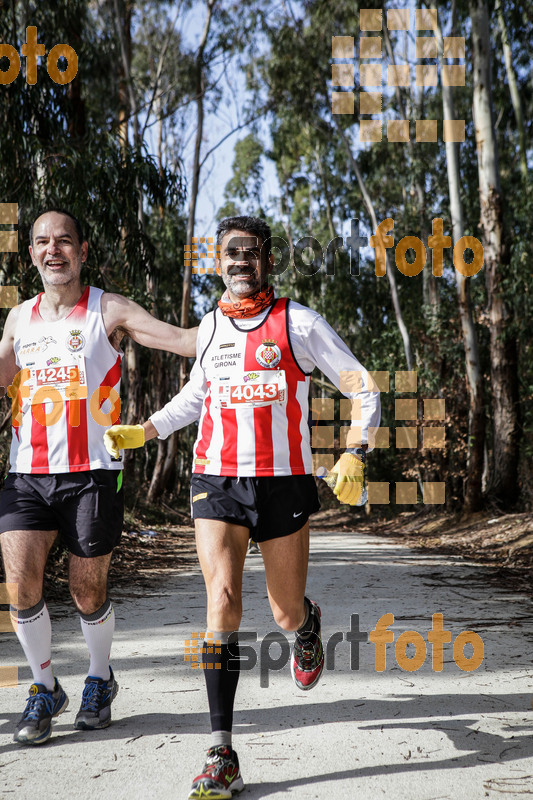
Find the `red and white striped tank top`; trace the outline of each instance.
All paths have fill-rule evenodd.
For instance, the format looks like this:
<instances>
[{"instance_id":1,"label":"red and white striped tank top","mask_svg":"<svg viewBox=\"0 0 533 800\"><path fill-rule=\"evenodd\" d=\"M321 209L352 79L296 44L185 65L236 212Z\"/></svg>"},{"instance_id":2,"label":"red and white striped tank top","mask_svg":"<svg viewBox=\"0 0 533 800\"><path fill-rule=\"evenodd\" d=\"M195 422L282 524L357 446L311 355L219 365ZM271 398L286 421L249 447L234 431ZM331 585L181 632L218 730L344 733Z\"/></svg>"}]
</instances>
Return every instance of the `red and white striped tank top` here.
<instances>
[{"instance_id":1,"label":"red and white striped tank top","mask_svg":"<svg viewBox=\"0 0 533 800\"><path fill-rule=\"evenodd\" d=\"M214 313L214 330L210 341L200 359L207 381L208 391L203 406L194 453L193 472L206 474L244 477L312 474L312 458L309 438L308 417L309 374L304 373L294 358L288 334L288 298L277 299L262 323L253 329L240 330L237 322L226 316L218 309Z\"/></svg>"},{"instance_id":2,"label":"red and white striped tank top","mask_svg":"<svg viewBox=\"0 0 533 800\"><path fill-rule=\"evenodd\" d=\"M101 311L102 290L88 286L77 304L64 320L44 321L38 310L42 294L22 303L15 332L14 350L20 371L11 388L13 408L13 434L10 456L11 472L46 474L76 472L97 469L122 469L122 463L112 461L103 444L103 434L106 427L117 422L120 414L120 384L122 352L114 349L109 341Z\"/></svg>"}]
</instances>

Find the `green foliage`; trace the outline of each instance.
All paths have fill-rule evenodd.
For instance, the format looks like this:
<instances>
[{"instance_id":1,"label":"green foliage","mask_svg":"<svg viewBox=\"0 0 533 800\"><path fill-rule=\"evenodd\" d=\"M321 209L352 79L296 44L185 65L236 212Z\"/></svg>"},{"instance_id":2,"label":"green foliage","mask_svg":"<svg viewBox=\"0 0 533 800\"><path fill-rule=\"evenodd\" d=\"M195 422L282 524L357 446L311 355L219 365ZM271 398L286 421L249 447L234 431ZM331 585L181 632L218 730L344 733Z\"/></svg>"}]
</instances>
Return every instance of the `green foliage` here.
<instances>
[{"instance_id":1,"label":"green foliage","mask_svg":"<svg viewBox=\"0 0 533 800\"><path fill-rule=\"evenodd\" d=\"M433 218L443 218L445 235L451 234L445 150L441 143L407 146L383 141L363 148L358 143L358 113L333 118L330 109L331 75L331 35L354 35L357 48L358 8L353 3L317 1L270 10L263 19L269 42L260 54L251 52L247 68L248 85L257 105L271 104L269 138L265 144L265 155L273 161L280 186L280 196L273 199L276 234L295 244L302 236L313 236L325 246L332 236L344 232L350 217L361 219L361 233L372 234L371 224L340 133L345 133L379 218L393 217L395 246L403 236L412 235L427 240ZM444 276L438 280L438 306L428 306L423 277L408 278L394 268L404 320L410 333L418 374L418 396L446 398L446 452L379 450L372 458L374 480L446 478L449 504L461 505L466 464L468 405L463 348L452 259L450 250L446 251ZM292 266L276 282L277 289L322 312L368 368L390 370L392 389L394 370L405 369L402 341L394 317L387 280L373 276L373 252L361 258L361 275L350 276L346 253L337 253L334 277L324 271L303 275ZM495 14L491 15L492 26L494 103L511 263L503 282L504 297L512 311L506 335L519 342L522 380L521 404L524 426L524 457L531 459L533 419L530 400L533 383L531 352L531 267L532 215L530 186L525 186L520 171L516 128ZM466 87L454 90L457 118L466 120L466 138L460 149L463 209L466 235L479 236L479 199L477 158L472 112L472 78L470 62L466 59ZM532 4L508 3L504 7L530 142L533 95L529 54L533 37ZM484 272L469 280L483 373L490 382L488 321L484 311L487 301ZM415 119L442 119L440 88L403 92L413 136ZM468 52L470 23L467 2L456 4L456 33L466 33ZM383 396L383 425L389 426L394 446L394 395ZM384 118L401 117L395 93L384 93ZM446 36L451 32L450 4L439 4L439 18ZM403 33L391 34L392 44L402 62ZM487 391L487 414L490 420L490 395ZM431 257L428 250L426 273L430 271ZM419 185L424 193L420 203ZM314 390L323 393L323 384Z\"/></svg>"},{"instance_id":2,"label":"green foliage","mask_svg":"<svg viewBox=\"0 0 533 800\"><path fill-rule=\"evenodd\" d=\"M233 163L233 175L230 181L226 184L224 196L230 198L234 197L243 202L249 207L253 203L259 210L261 202L262 175L261 158L263 151L263 146L254 134L250 134L236 143L235 148L235 155Z\"/></svg>"},{"instance_id":3,"label":"green foliage","mask_svg":"<svg viewBox=\"0 0 533 800\"><path fill-rule=\"evenodd\" d=\"M98 47L102 47L102 61L109 63L112 50L107 34L100 40L86 2L40 3L30 18L38 29L39 40L47 43L67 40L76 41L80 67L78 105L84 109L83 131L74 126L73 85L61 87L51 81L41 66L37 86L28 86L21 76L3 90L0 112L0 138L4 163L0 172L0 196L3 202L18 202L21 235L19 253L1 257L4 279L20 286L23 298L39 289L38 274L31 267L27 250L29 226L37 213L50 206L65 207L79 217L89 234L92 281L98 285L117 287L140 299L146 295L146 276L157 270L156 244L140 226L139 196L143 197L143 209L149 213L151 208L174 209L182 203L183 191L180 174L160 169L145 148L123 150L116 135L101 125L104 119L111 119L117 115L115 85L112 74L106 113L101 98L94 118L91 112L95 106L83 99L93 97L95 76L90 67L98 62ZM10 20L2 15L0 26L1 40L12 38ZM97 72L96 83L103 77Z\"/></svg>"},{"instance_id":4,"label":"green foliage","mask_svg":"<svg viewBox=\"0 0 533 800\"><path fill-rule=\"evenodd\" d=\"M95 285L121 293L153 308L155 286L161 287L160 313L171 318L181 299L182 244L184 236L181 212L184 190L179 165L167 170L150 155L145 144L131 146L118 138L120 59L115 25L107 7L102 7L101 15L85 0L62 0L35 4L12 3L9 14L4 8L0 14L0 39L17 45L25 39L25 26L32 24L38 28L38 40L49 48L59 42L69 42L78 53L79 73L71 84L62 87L50 80L42 63L38 69L38 84L29 87L21 74L12 84L0 87L0 144L3 156L0 172L0 201L19 204L19 253L0 256L2 282L19 286L20 299L26 299L41 289L37 271L32 267L27 248L30 224L38 213L52 205L68 209L80 219L89 241L89 271L85 280ZM141 355L147 366L140 371L143 379L148 376L149 355ZM151 389L144 381L140 394L147 398Z\"/></svg>"},{"instance_id":5,"label":"green foliage","mask_svg":"<svg viewBox=\"0 0 533 800\"><path fill-rule=\"evenodd\" d=\"M41 62L37 86L27 86L23 73L10 86L0 86L0 201L19 203L20 253L0 256L2 282L17 284L24 299L40 288L27 254L27 230L34 215L48 204L65 206L79 216L89 232L91 282L133 297L170 322L179 322L185 236L183 163L194 124L196 39L183 20L201 27L206 5L184 0L175 26L177 5L159 0L132 5L131 65L137 120L129 104L113 3L72 0L4 3L0 2L0 40L19 46L28 24L37 25L39 38L49 48L57 42L69 42L79 54L79 76L66 88L51 82ZM362 238L374 232L348 152L355 158L379 220L394 218L394 244L408 234L427 240L433 218L443 218L445 234L451 235L446 159L439 126L439 143L407 146L383 140L370 146L359 145L358 115L331 115L331 36L353 35L357 44L359 4L351 0L260 3L255 0L219 0L202 62L206 112L212 121L225 114L225 91L239 97L238 114L258 117L268 107L267 123L257 122L243 131L235 147L232 176L225 187L217 217L253 212L268 218L274 234L294 246L304 237L314 237L324 251L335 236L346 235L350 219L360 219ZM461 506L466 468L468 413L464 356L451 251L445 251L445 275L437 280L438 304L428 305L428 280L400 275L392 259L404 320L410 334L418 375L418 396L446 399L446 452L394 449L394 371L406 369L403 344L395 318L388 281L374 275L373 250L362 245L360 275L350 274L349 254L343 248L336 253L333 275L311 265L312 252L304 250L300 272L292 265L274 281L277 290L321 311L367 367L391 372L391 391L383 397L383 424L391 429L391 446L372 455L372 480L446 480L449 504ZM500 288L510 313L506 334L518 346L524 495L533 457L533 274L530 261L533 236L533 195L520 169L519 142L494 3L490 0L493 98L510 262ZM466 119L466 139L460 147L461 196L466 234L480 237L479 179L473 120L470 25L467 0L455 3L457 34L466 36L466 86L453 90L457 119ZM530 163L533 101L530 54L533 37L532 0L502 3L524 116ZM155 401L177 390L177 358L140 351L140 414L151 411ZM483 271L469 282L487 396L490 450L490 373L486 286ZM413 136L415 119L443 117L440 87L403 92ZM210 276L196 276L197 314L213 306L222 284ZM180 438L178 476L187 472L194 427ZM146 486L156 456L154 447L143 464L136 460L136 481ZM265 168L269 162L280 184L277 196L265 198ZM384 118L400 117L396 95L384 91ZM446 36L450 34L452 3L440 3L438 15ZM392 45L402 61L403 33L392 34ZM322 396L329 391L318 380L311 391ZM129 113L129 142L123 141ZM425 275L431 270L429 249ZM386 8L376 1L366 7Z\"/></svg>"}]
</instances>

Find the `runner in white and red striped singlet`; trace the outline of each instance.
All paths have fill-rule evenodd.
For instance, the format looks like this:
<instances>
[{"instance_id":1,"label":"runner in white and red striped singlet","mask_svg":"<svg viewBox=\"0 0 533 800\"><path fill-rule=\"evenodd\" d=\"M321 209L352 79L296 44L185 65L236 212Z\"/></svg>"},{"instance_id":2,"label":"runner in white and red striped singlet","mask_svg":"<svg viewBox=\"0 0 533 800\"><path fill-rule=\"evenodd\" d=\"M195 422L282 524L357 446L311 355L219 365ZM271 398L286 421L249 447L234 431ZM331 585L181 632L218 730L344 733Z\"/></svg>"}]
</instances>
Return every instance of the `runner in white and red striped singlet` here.
<instances>
[{"instance_id":1,"label":"runner in white and red striped singlet","mask_svg":"<svg viewBox=\"0 0 533 800\"><path fill-rule=\"evenodd\" d=\"M290 346L287 328L288 300L284 298L276 301L260 326L251 331L238 330L220 310L216 310L216 331L202 354L201 363L210 387L210 393L204 404L194 456L194 472L231 476L305 475L312 472L311 452L308 446L307 400L309 389L309 374L304 373L295 359ZM225 399L224 388L227 383L240 387ZM269 402L269 398L286 392L286 402ZM265 365L270 358L271 369L262 368L256 357L261 353ZM231 348L220 350L220 343L231 343ZM258 401L254 408L248 399L255 396ZM267 376L270 383L260 383L259 378Z\"/></svg>"},{"instance_id":2,"label":"runner in white and red striped singlet","mask_svg":"<svg viewBox=\"0 0 533 800\"><path fill-rule=\"evenodd\" d=\"M88 730L107 727L111 721L111 703L119 688L108 662L114 629L114 610L107 596L107 577L112 551L121 536L123 520L122 459L112 459L103 445L102 432L120 418L121 340L125 334L148 347L168 350L183 355L194 355L197 329L186 331L157 320L137 304L120 295L106 293L97 288L81 285L81 270L89 249L79 222L70 212L54 209L37 216L30 233L30 255L42 278L44 292L9 311L0 346L0 381L12 399L13 434L10 458L11 468L0 496L0 540L14 626L32 671L34 680L23 716L15 727L15 741L30 744L43 744L51 736L51 720L66 708L69 700L54 675L51 662L51 622L42 593L44 567L51 547L58 533L69 550L69 585L89 651L90 663L75 727Z\"/></svg>"},{"instance_id":3,"label":"runner in white and red striped singlet","mask_svg":"<svg viewBox=\"0 0 533 800\"><path fill-rule=\"evenodd\" d=\"M370 428L379 426L380 412L379 393L371 391L368 373L319 313L285 298L276 299L267 283L270 266L270 227L261 219L246 217L223 219L216 233L222 252L217 264L227 290L215 311L206 314L199 327L196 361L188 385L143 426L113 426L104 435L111 454L157 436L164 438L200 417L191 484L191 509L195 523L197 550L207 590L207 634L202 651L213 738L203 770L194 780L189 798L228 797L244 788L237 756L232 747L232 714L239 673L237 634L242 614L242 575L249 536L259 544L264 562L269 600L275 620L286 631L297 631L290 664L294 681L300 689L308 690L317 684L324 666L319 606L305 596L309 543L309 515L320 508L312 468L308 414L309 376L316 366L340 389L342 372L353 376L356 391L345 395L354 400L351 441L335 467L338 477L336 488L340 501L355 504ZM207 646L217 641L221 647Z\"/></svg>"},{"instance_id":4,"label":"runner in white and red striped singlet","mask_svg":"<svg viewBox=\"0 0 533 800\"><path fill-rule=\"evenodd\" d=\"M122 353L111 344L103 319L101 307L103 290L87 286L78 302L66 317L53 321L42 318L39 308L44 294L20 304L14 339L18 368L27 370L27 380L23 385L31 389L21 399L21 414L14 419L10 460L12 472L38 474L70 473L98 469L122 469L121 461L111 463L102 438L102 423L105 414L110 414L110 420L117 421L120 411L117 402L111 402L110 397L119 397ZM83 398L69 398L69 387L78 381ZM57 421L51 419L55 410L53 401L58 391L62 401ZM36 394L40 390L47 399L39 403ZM96 387L89 398L87 386ZM41 423L50 414L49 425Z\"/></svg>"}]
</instances>

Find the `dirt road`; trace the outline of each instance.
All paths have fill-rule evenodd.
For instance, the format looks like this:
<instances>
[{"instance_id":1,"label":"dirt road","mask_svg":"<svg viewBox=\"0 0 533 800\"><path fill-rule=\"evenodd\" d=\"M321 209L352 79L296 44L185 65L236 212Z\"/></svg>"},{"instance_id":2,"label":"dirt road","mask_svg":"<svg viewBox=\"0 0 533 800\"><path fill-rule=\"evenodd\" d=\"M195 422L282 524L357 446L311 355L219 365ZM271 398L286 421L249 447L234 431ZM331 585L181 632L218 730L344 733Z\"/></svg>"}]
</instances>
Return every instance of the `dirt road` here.
<instances>
[{"instance_id":1,"label":"dirt road","mask_svg":"<svg viewBox=\"0 0 533 800\"><path fill-rule=\"evenodd\" d=\"M398 544L355 533L314 533L307 592L321 604L328 666L319 685L309 693L298 692L290 679L285 642L269 644L263 637L276 630L267 602L261 556L247 557L243 629L258 637L253 651L248 650L236 700L235 741L246 786L243 799L270 798L372 800L381 796L409 800L449 800L533 796L533 611L530 599L499 586L490 568L440 555L421 555ZM208 717L202 674L184 659L184 643L202 629L204 617L204 582L196 569L167 578L136 598L116 598L117 632L111 660L121 688L113 707L114 724L107 730L89 733L72 730L87 665L85 647L76 617L66 606L52 604L55 671L70 697L70 709L57 720L52 739L41 748L24 748L12 742L12 730L24 706L30 675L23 663L14 634L0 634L0 665L19 664L21 685L14 689L0 689L0 797L21 800L63 798L121 800L185 800L193 776L200 770L208 740ZM441 614L452 641L442 645L442 672L434 671L428 634L434 614ZM393 632L393 643L358 642L386 615L393 614L395 623L381 631ZM479 659L483 640L483 661L476 670L462 671L455 661L472 667ZM460 647L469 637L456 638L471 629L481 638ZM401 668L421 659L426 659L416 672ZM385 670L376 672L376 659L385 652ZM399 640L403 631L417 632Z\"/></svg>"}]
</instances>

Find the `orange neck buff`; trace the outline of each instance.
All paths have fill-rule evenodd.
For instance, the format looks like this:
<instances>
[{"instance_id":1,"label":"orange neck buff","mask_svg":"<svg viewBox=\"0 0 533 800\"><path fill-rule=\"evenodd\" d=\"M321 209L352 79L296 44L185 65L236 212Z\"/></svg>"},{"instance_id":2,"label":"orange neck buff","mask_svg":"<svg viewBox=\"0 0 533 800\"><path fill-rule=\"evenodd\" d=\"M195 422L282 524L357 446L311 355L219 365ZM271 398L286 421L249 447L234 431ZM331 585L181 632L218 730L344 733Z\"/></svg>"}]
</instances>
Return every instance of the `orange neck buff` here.
<instances>
[{"instance_id":1,"label":"orange neck buff","mask_svg":"<svg viewBox=\"0 0 533 800\"><path fill-rule=\"evenodd\" d=\"M258 292L237 302L230 301L227 290L218 302L218 305L224 315L234 318L241 319L255 316L265 310L275 302L274 290L272 286L266 289Z\"/></svg>"}]
</instances>

